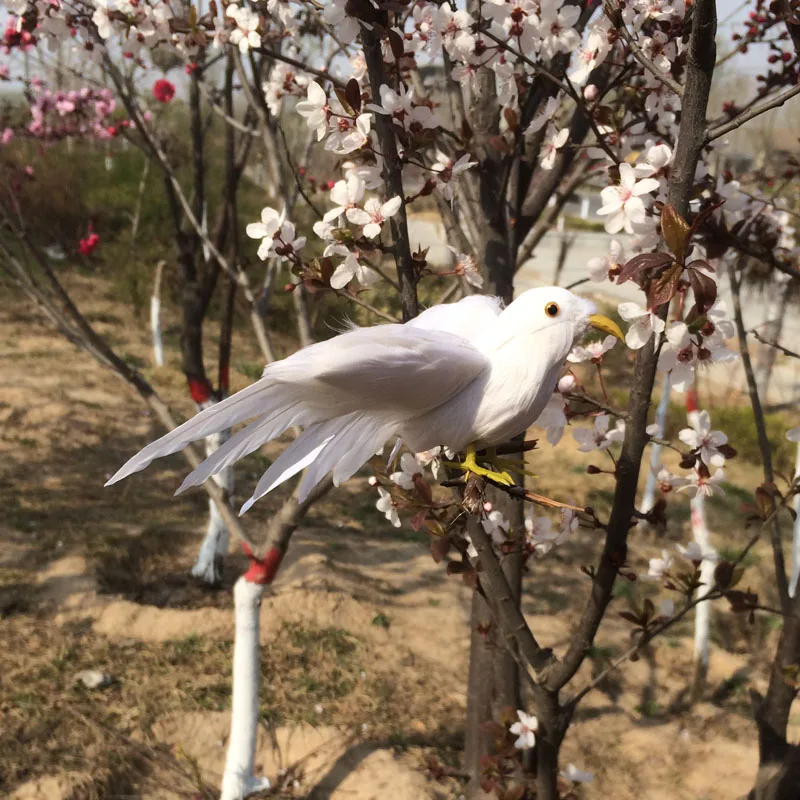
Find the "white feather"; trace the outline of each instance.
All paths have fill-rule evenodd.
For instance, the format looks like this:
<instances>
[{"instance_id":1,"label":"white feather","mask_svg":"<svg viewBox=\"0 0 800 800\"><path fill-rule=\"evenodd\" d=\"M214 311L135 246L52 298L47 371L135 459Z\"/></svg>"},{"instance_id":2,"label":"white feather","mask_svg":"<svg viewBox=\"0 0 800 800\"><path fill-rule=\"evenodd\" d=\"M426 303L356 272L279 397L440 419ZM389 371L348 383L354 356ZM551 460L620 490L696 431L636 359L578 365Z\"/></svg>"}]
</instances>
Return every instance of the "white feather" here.
<instances>
[{"instance_id":1,"label":"white feather","mask_svg":"<svg viewBox=\"0 0 800 800\"><path fill-rule=\"evenodd\" d=\"M474 295L451 305L432 307L408 323L351 329L327 341L315 344L265 368L263 377L253 385L206 410L138 453L111 478L109 485L147 466L154 458L176 452L189 443L252 418L256 418L188 476L178 491L199 484L296 424L306 429L270 466L243 507L243 514L256 500L303 469L309 469L300 490L303 498L331 470L337 484L351 477L388 439L397 436L418 452L441 444L456 451L471 443L494 444L524 431L550 396L567 353L584 330L594 305L562 289L552 287L527 291L504 310L498 299ZM557 319L549 318L543 310L554 302L561 308Z\"/></svg>"}]
</instances>

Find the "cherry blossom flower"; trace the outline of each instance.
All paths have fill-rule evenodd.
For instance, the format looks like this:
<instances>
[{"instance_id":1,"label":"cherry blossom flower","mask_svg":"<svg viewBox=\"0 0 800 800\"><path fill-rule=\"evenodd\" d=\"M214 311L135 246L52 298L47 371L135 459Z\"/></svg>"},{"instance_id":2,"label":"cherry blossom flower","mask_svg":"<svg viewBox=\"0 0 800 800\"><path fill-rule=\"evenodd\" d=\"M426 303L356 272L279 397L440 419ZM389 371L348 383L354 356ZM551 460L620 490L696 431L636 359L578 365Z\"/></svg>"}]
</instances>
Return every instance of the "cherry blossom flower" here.
<instances>
[{"instance_id":1,"label":"cherry blossom flower","mask_svg":"<svg viewBox=\"0 0 800 800\"><path fill-rule=\"evenodd\" d=\"M724 494L721 484L725 478L724 469L716 469L713 475L709 477L707 471L694 468L688 477L672 483L679 492L685 492L688 496L693 497L700 495L708 497L718 494Z\"/></svg>"},{"instance_id":2,"label":"cherry blossom flower","mask_svg":"<svg viewBox=\"0 0 800 800\"><path fill-rule=\"evenodd\" d=\"M509 729L510 733L518 737L514 743L514 745L517 749L524 750L532 749L535 745L536 739L535 734L538 730L538 719L533 715L529 715L521 710L517 710L518 721L512 724Z\"/></svg>"},{"instance_id":3,"label":"cherry blossom flower","mask_svg":"<svg viewBox=\"0 0 800 800\"><path fill-rule=\"evenodd\" d=\"M358 175L350 173L347 178L336 182L329 194L331 201L337 205L324 214L322 222L329 223L345 214L349 214L361 210L356 207L365 194L365 183Z\"/></svg>"},{"instance_id":4,"label":"cherry blossom flower","mask_svg":"<svg viewBox=\"0 0 800 800\"><path fill-rule=\"evenodd\" d=\"M246 228L246 233L249 238L262 240L256 253L261 260L266 260L272 248L275 235L277 234L283 224L284 220L285 212L281 212L269 207L265 207L261 213L261 221L256 223L249 223Z\"/></svg>"},{"instance_id":5,"label":"cherry blossom flower","mask_svg":"<svg viewBox=\"0 0 800 800\"><path fill-rule=\"evenodd\" d=\"M390 479L396 484L402 488L409 491L414 488L414 477L423 475L423 467L416 457L410 453L405 453L401 456L400 463L400 470L391 474Z\"/></svg>"},{"instance_id":6,"label":"cherry blossom flower","mask_svg":"<svg viewBox=\"0 0 800 800\"><path fill-rule=\"evenodd\" d=\"M673 561L672 557L667 550L662 550L661 557L649 559L649 567L647 577L656 580L661 580L668 571L672 567Z\"/></svg>"},{"instance_id":7,"label":"cherry blossom flower","mask_svg":"<svg viewBox=\"0 0 800 800\"><path fill-rule=\"evenodd\" d=\"M230 36L230 43L237 46L242 54L246 54L250 48L257 48L261 46L261 37L257 31L260 21L259 15L246 6L240 7L234 3L225 8L225 15L234 21L236 25Z\"/></svg>"},{"instance_id":8,"label":"cherry blossom flower","mask_svg":"<svg viewBox=\"0 0 800 800\"><path fill-rule=\"evenodd\" d=\"M325 149L337 155L345 155L361 148L368 142L372 118L368 112L360 115L353 121L344 117L339 117L336 121L336 127L330 134L325 144Z\"/></svg>"},{"instance_id":9,"label":"cherry blossom flower","mask_svg":"<svg viewBox=\"0 0 800 800\"><path fill-rule=\"evenodd\" d=\"M325 21L335 29L337 36L344 44L349 44L355 39L359 31L359 24L357 19L346 14L347 0L328 0L323 7L323 17Z\"/></svg>"},{"instance_id":10,"label":"cherry blossom flower","mask_svg":"<svg viewBox=\"0 0 800 800\"><path fill-rule=\"evenodd\" d=\"M560 148L562 148L567 141L569 134L569 128L563 128L557 131L553 128L553 132L545 140L542 147L543 157L541 161L541 167L545 170L552 170L554 166L556 157Z\"/></svg>"},{"instance_id":11,"label":"cherry blossom flower","mask_svg":"<svg viewBox=\"0 0 800 800\"><path fill-rule=\"evenodd\" d=\"M548 442L554 446L561 440L567 421L565 413L565 400L561 393L555 392L551 397L544 409L534 423L537 427L545 429Z\"/></svg>"},{"instance_id":12,"label":"cherry blossom flower","mask_svg":"<svg viewBox=\"0 0 800 800\"><path fill-rule=\"evenodd\" d=\"M671 163L674 154L668 145L662 143L649 146L645 152L645 161L637 163L634 169L637 177L650 177L658 173Z\"/></svg>"},{"instance_id":13,"label":"cherry blossom flower","mask_svg":"<svg viewBox=\"0 0 800 800\"><path fill-rule=\"evenodd\" d=\"M506 535L510 529L510 523L505 519L500 511L493 510L484 518L480 521L484 530L491 538L495 544L500 545L504 543L506 539Z\"/></svg>"},{"instance_id":14,"label":"cherry blossom flower","mask_svg":"<svg viewBox=\"0 0 800 800\"><path fill-rule=\"evenodd\" d=\"M605 228L608 233L614 234L624 229L628 234L634 234L633 223L643 222L645 218L645 206L641 196L657 190L660 182L652 178L645 178L638 180L634 169L630 164L622 163L619 167L620 181L619 185L606 187L601 192L603 206L597 211L598 215L610 217L605 224Z\"/></svg>"},{"instance_id":15,"label":"cherry blossom flower","mask_svg":"<svg viewBox=\"0 0 800 800\"><path fill-rule=\"evenodd\" d=\"M526 135L531 135L536 133L542 129L553 117L558 107L559 101L557 97L550 97L545 104L544 108L542 109L534 116L526 130Z\"/></svg>"},{"instance_id":16,"label":"cherry blossom flower","mask_svg":"<svg viewBox=\"0 0 800 800\"><path fill-rule=\"evenodd\" d=\"M788 430L785 435L786 439L790 441L800 443L800 427L799 427Z\"/></svg>"},{"instance_id":17,"label":"cherry blossom flower","mask_svg":"<svg viewBox=\"0 0 800 800\"><path fill-rule=\"evenodd\" d=\"M456 259L456 263L453 267L453 273L462 277L471 285L477 288L483 287L483 278L480 273L474 259L471 255L458 252L454 247L448 246L448 249L452 252Z\"/></svg>"},{"instance_id":18,"label":"cherry blossom flower","mask_svg":"<svg viewBox=\"0 0 800 800\"><path fill-rule=\"evenodd\" d=\"M436 157L436 161L431 168L437 175L437 185L446 199L453 201L455 188L454 181L461 173L474 166L479 162L471 162L469 154L465 154L455 160L451 159L443 153L437 151Z\"/></svg>"},{"instance_id":19,"label":"cherry blossom flower","mask_svg":"<svg viewBox=\"0 0 800 800\"><path fill-rule=\"evenodd\" d=\"M710 547L704 550L696 541L692 541L685 547L679 543L676 544L676 549L682 557L689 561L699 563L704 560L716 563L719 559L719 555L716 550Z\"/></svg>"},{"instance_id":20,"label":"cherry blossom flower","mask_svg":"<svg viewBox=\"0 0 800 800\"><path fill-rule=\"evenodd\" d=\"M370 198L365 202L364 210L357 208L350 209L347 213L348 220L354 224L363 226L363 235L369 238L374 238L380 235L382 224L389 218L397 214L401 206L401 198L397 196L390 199L383 203L377 198Z\"/></svg>"},{"instance_id":21,"label":"cherry blossom flower","mask_svg":"<svg viewBox=\"0 0 800 800\"><path fill-rule=\"evenodd\" d=\"M659 615L665 618L669 618L673 616L675 612L675 606L674 601L670 598L665 598L661 600L659 608Z\"/></svg>"},{"instance_id":22,"label":"cherry blossom flower","mask_svg":"<svg viewBox=\"0 0 800 800\"><path fill-rule=\"evenodd\" d=\"M604 282L612 277L611 273L620 270L626 260L623 246L618 240L613 239L610 244L609 254L605 256L594 257L587 262L587 266L590 280L594 282Z\"/></svg>"},{"instance_id":23,"label":"cherry blossom flower","mask_svg":"<svg viewBox=\"0 0 800 800\"><path fill-rule=\"evenodd\" d=\"M317 140L321 141L327 133L327 121L330 115L327 93L318 83L311 81L308 86L307 93L307 99L297 103L296 110L306 121L308 128L316 132Z\"/></svg>"},{"instance_id":24,"label":"cherry blossom flower","mask_svg":"<svg viewBox=\"0 0 800 800\"><path fill-rule=\"evenodd\" d=\"M603 355L614 347L617 341L614 336L608 335L602 340L591 342L584 346L576 345L567 357L567 360L572 363L580 363L591 360L599 363Z\"/></svg>"},{"instance_id":25,"label":"cherry blossom flower","mask_svg":"<svg viewBox=\"0 0 800 800\"><path fill-rule=\"evenodd\" d=\"M379 89L381 104L372 103L365 106L368 110L391 117L405 127L405 120L411 115L413 106L413 88L407 90L401 86L399 93L395 92L392 88L385 84L382 84Z\"/></svg>"},{"instance_id":26,"label":"cherry blossom flower","mask_svg":"<svg viewBox=\"0 0 800 800\"><path fill-rule=\"evenodd\" d=\"M568 763L566 769L561 771L560 774L565 779L574 783L591 783L594 779L594 775L587 771L581 770L572 763Z\"/></svg>"},{"instance_id":27,"label":"cherry blossom flower","mask_svg":"<svg viewBox=\"0 0 800 800\"><path fill-rule=\"evenodd\" d=\"M590 452L596 450L605 450L613 443L621 441L624 437L624 422L619 420L615 428L609 432L610 415L604 414L595 418L593 429L577 428L572 433L574 438L579 445L579 452Z\"/></svg>"},{"instance_id":28,"label":"cherry blossom flower","mask_svg":"<svg viewBox=\"0 0 800 800\"><path fill-rule=\"evenodd\" d=\"M719 450L720 446L727 444L728 438L722 431L711 431L710 414L704 409L690 421L691 428L682 429L679 433L679 439L693 449L698 449L701 460L707 465L712 465L718 467L723 466L725 462L725 457Z\"/></svg>"},{"instance_id":29,"label":"cherry blossom flower","mask_svg":"<svg viewBox=\"0 0 800 800\"><path fill-rule=\"evenodd\" d=\"M282 223L280 231L275 240L273 240L272 249L281 262L285 260L303 248L306 242L306 236L295 237L295 226L291 221L286 221Z\"/></svg>"},{"instance_id":30,"label":"cherry blossom flower","mask_svg":"<svg viewBox=\"0 0 800 800\"><path fill-rule=\"evenodd\" d=\"M169 103L174 98L175 92L175 86L169 81L163 78L155 82L152 88L153 95L156 100L162 103Z\"/></svg>"},{"instance_id":31,"label":"cherry blossom flower","mask_svg":"<svg viewBox=\"0 0 800 800\"><path fill-rule=\"evenodd\" d=\"M376 504L376 508L383 513L386 518L394 527L399 528L401 524L395 504L390 493L381 487L378 487L379 498Z\"/></svg>"},{"instance_id":32,"label":"cherry blossom flower","mask_svg":"<svg viewBox=\"0 0 800 800\"><path fill-rule=\"evenodd\" d=\"M665 322L655 314L633 302L625 302L618 305L618 312L621 318L630 323L625 339L626 345L631 349L641 349L651 338L654 332L661 334L665 328ZM654 345L658 344L657 338Z\"/></svg>"},{"instance_id":33,"label":"cherry blossom flower","mask_svg":"<svg viewBox=\"0 0 800 800\"><path fill-rule=\"evenodd\" d=\"M345 255L345 260L338 265L331 277L330 282L331 287L335 289L343 289L355 277L362 286L369 286L378 281L380 276L372 269L360 263L355 253L351 252L343 245L333 245L325 250L327 255Z\"/></svg>"}]
</instances>

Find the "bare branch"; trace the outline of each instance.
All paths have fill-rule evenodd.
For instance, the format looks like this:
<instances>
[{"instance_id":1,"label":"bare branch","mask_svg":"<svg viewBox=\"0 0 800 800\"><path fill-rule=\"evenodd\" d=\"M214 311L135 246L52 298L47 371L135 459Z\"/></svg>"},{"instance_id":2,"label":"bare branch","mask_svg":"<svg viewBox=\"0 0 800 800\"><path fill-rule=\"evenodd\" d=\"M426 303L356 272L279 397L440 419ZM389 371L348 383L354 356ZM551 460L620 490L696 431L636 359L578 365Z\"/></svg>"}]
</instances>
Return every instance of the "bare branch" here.
<instances>
[{"instance_id":1,"label":"bare branch","mask_svg":"<svg viewBox=\"0 0 800 800\"><path fill-rule=\"evenodd\" d=\"M790 99L800 94L800 84L799 84L784 92L776 95L770 99L738 115L726 123L707 130L705 136L705 144L723 136L740 127L751 120L770 110L781 107Z\"/></svg>"},{"instance_id":2,"label":"bare branch","mask_svg":"<svg viewBox=\"0 0 800 800\"><path fill-rule=\"evenodd\" d=\"M740 353L747 381L750 400L756 428L765 481L771 483L774 479L771 448L766 429L766 424L747 342L747 336L742 315L739 277L733 264L729 262L728 271L732 294L735 320L740 348ZM790 598L779 522L775 514L771 521L770 535L775 571L775 579L780 599L780 603L784 614L789 613L791 600Z\"/></svg>"}]
</instances>

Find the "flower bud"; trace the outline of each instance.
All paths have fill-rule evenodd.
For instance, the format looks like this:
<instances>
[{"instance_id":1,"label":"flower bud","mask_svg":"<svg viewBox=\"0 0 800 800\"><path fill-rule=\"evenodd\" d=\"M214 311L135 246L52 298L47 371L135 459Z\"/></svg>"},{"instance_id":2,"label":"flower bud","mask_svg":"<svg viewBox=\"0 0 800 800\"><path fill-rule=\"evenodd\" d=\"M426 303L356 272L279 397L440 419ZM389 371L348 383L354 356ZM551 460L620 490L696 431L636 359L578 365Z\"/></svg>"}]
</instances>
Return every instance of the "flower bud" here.
<instances>
[{"instance_id":1,"label":"flower bud","mask_svg":"<svg viewBox=\"0 0 800 800\"><path fill-rule=\"evenodd\" d=\"M565 375L558 381L557 388L558 392L563 393L568 393L574 390L576 385L576 378L572 375Z\"/></svg>"},{"instance_id":2,"label":"flower bud","mask_svg":"<svg viewBox=\"0 0 800 800\"><path fill-rule=\"evenodd\" d=\"M492 511L493 507L492 503L490 501L486 501L483 505L483 508L484 512L489 513Z\"/></svg>"},{"instance_id":3,"label":"flower bud","mask_svg":"<svg viewBox=\"0 0 800 800\"><path fill-rule=\"evenodd\" d=\"M583 95L586 100L590 102L594 101L599 95L599 91L597 86L593 84L590 84L585 87L583 91Z\"/></svg>"}]
</instances>

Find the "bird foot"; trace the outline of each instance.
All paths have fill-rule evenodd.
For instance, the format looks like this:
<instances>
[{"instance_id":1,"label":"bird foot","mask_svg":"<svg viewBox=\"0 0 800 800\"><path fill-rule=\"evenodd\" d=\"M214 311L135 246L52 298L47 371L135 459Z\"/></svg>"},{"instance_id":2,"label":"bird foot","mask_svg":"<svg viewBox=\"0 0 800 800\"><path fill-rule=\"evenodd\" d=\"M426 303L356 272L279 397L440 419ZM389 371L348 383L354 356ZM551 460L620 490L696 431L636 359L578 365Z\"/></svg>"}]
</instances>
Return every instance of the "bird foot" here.
<instances>
[{"instance_id":1,"label":"bird foot","mask_svg":"<svg viewBox=\"0 0 800 800\"><path fill-rule=\"evenodd\" d=\"M524 459L506 458L497 457L492 459L492 463L495 467L499 467L509 472L514 471L533 478L538 478L538 475L527 469L527 465Z\"/></svg>"},{"instance_id":2,"label":"bird foot","mask_svg":"<svg viewBox=\"0 0 800 800\"><path fill-rule=\"evenodd\" d=\"M511 486L515 485L514 480L508 471L502 470L502 471L485 468L477 463L474 445L467 446L464 460L461 462L444 462L449 466L461 470L467 474L471 473L487 479L500 485Z\"/></svg>"}]
</instances>

